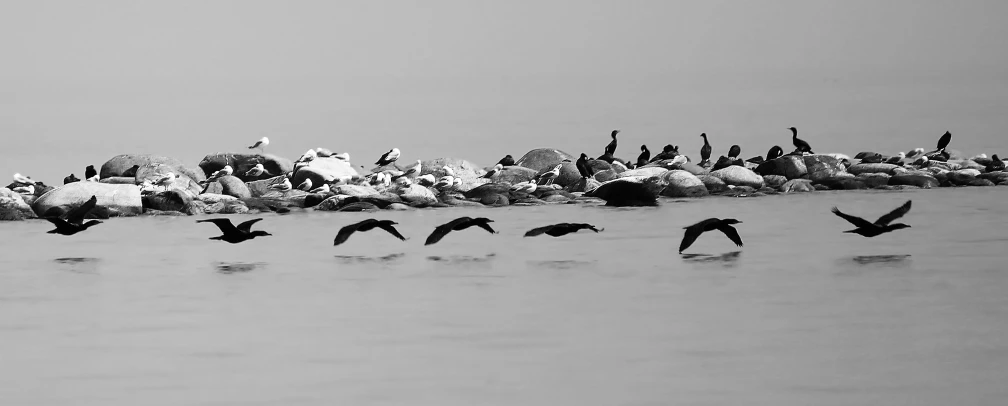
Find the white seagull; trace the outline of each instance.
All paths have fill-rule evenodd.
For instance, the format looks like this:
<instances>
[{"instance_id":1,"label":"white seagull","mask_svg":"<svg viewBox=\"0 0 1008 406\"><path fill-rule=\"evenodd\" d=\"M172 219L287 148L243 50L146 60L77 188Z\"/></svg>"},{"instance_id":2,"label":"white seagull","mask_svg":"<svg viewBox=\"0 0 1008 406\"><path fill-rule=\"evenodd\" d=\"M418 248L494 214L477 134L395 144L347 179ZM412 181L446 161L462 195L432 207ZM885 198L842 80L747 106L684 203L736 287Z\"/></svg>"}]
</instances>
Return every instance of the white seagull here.
<instances>
[{"instance_id":1,"label":"white seagull","mask_svg":"<svg viewBox=\"0 0 1008 406\"><path fill-rule=\"evenodd\" d=\"M276 190L282 192L287 192L292 189L292 185L288 177L283 177L281 181L274 184L270 186L270 190Z\"/></svg>"},{"instance_id":2,"label":"white seagull","mask_svg":"<svg viewBox=\"0 0 1008 406\"><path fill-rule=\"evenodd\" d=\"M348 153L347 152L343 152L343 153L336 154L331 157L333 157L344 161L349 162L350 157Z\"/></svg>"},{"instance_id":3,"label":"white seagull","mask_svg":"<svg viewBox=\"0 0 1008 406\"><path fill-rule=\"evenodd\" d=\"M34 181L27 177L22 175L19 173L14 173L13 178L14 182L24 184L33 185L37 184Z\"/></svg>"},{"instance_id":4,"label":"white seagull","mask_svg":"<svg viewBox=\"0 0 1008 406\"><path fill-rule=\"evenodd\" d=\"M169 187L173 185L176 178L176 175L172 172L168 172L157 179L154 183L155 185L164 187L165 191L167 191Z\"/></svg>"},{"instance_id":5,"label":"white seagull","mask_svg":"<svg viewBox=\"0 0 1008 406\"><path fill-rule=\"evenodd\" d=\"M316 194L328 194L331 192L330 185L328 184L324 184L320 187L318 187L309 191L309 193Z\"/></svg>"},{"instance_id":6,"label":"white seagull","mask_svg":"<svg viewBox=\"0 0 1008 406\"><path fill-rule=\"evenodd\" d=\"M428 186L432 186L435 182L435 178L434 178L433 174L425 174L427 175L418 176L416 179L417 184L419 184L426 187Z\"/></svg>"},{"instance_id":7,"label":"white seagull","mask_svg":"<svg viewBox=\"0 0 1008 406\"><path fill-rule=\"evenodd\" d=\"M552 170L545 172L539 177L539 181L545 180L546 184L550 184L560 175L560 171L563 165L562 163L555 166Z\"/></svg>"},{"instance_id":8,"label":"white seagull","mask_svg":"<svg viewBox=\"0 0 1008 406\"><path fill-rule=\"evenodd\" d=\"M322 158L334 156L332 151L325 148L320 147L315 149L316 156Z\"/></svg>"},{"instance_id":9,"label":"white seagull","mask_svg":"<svg viewBox=\"0 0 1008 406\"><path fill-rule=\"evenodd\" d=\"M503 169L503 165L498 163L489 171L481 178L490 178L498 172L502 170Z\"/></svg>"},{"instance_id":10,"label":"white seagull","mask_svg":"<svg viewBox=\"0 0 1008 406\"><path fill-rule=\"evenodd\" d=\"M315 150L313 149L308 149L296 162L295 160L295 164L303 162L308 163L306 162L310 162L313 160L318 156Z\"/></svg>"},{"instance_id":11,"label":"white seagull","mask_svg":"<svg viewBox=\"0 0 1008 406\"><path fill-rule=\"evenodd\" d=\"M379 166L385 166L390 164L394 162L399 158L400 154L400 150L397 148L392 148L391 150L382 155L379 159L375 164Z\"/></svg>"},{"instance_id":12,"label":"white seagull","mask_svg":"<svg viewBox=\"0 0 1008 406\"><path fill-rule=\"evenodd\" d=\"M306 178L302 183L297 186L297 189L304 191L310 191L312 188L312 183L311 179L307 178Z\"/></svg>"},{"instance_id":13,"label":"white seagull","mask_svg":"<svg viewBox=\"0 0 1008 406\"><path fill-rule=\"evenodd\" d=\"M12 191L23 195L34 195L35 193L35 186L31 184L27 184L29 185L15 187Z\"/></svg>"},{"instance_id":14,"label":"white seagull","mask_svg":"<svg viewBox=\"0 0 1008 406\"><path fill-rule=\"evenodd\" d=\"M261 175L266 171L261 163L257 163L254 167L248 170L245 174L246 177L257 177Z\"/></svg>"},{"instance_id":15,"label":"white seagull","mask_svg":"<svg viewBox=\"0 0 1008 406\"><path fill-rule=\"evenodd\" d=\"M444 170L447 176L451 176L453 177L456 175L455 174L452 168L446 165L442 167L442 170Z\"/></svg>"},{"instance_id":16,"label":"white seagull","mask_svg":"<svg viewBox=\"0 0 1008 406\"><path fill-rule=\"evenodd\" d=\"M417 160L415 167L410 168L401 174L394 177L393 176L393 180L412 175L415 176L421 172L422 166L421 160Z\"/></svg>"},{"instance_id":17,"label":"white seagull","mask_svg":"<svg viewBox=\"0 0 1008 406\"><path fill-rule=\"evenodd\" d=\"M526 182L521 182L513 185L510 190L514 192L518 192L531 193L535 191L537 187L535 180L531 180Z\"/></svg>"},{"instance_id":18,"label":"white seagull","mask_svg":"<svg viewBox=\"0 0 1008 406\"><path fill-rule=\"evenodd\" d=\"M217 180L225 176L233 175L233 168L229 165L225 165L225 167L220 170L216 171L208 178L204 181L198 183L203 184L208 184Z\"/></svg>"},{"instance_id":19,"label":"white seagull","mask_svg":"<svg viewBox=\"0 0 1008 406\"><path fill-rule=\"evenodd\" d=\"M261 137L256 143L251 146L248 147L248 149L254 149L259 148L261 152L263 152L265 147L265 146L269 145L269 139L266 137Z\"/></svg>"}]
</instances>

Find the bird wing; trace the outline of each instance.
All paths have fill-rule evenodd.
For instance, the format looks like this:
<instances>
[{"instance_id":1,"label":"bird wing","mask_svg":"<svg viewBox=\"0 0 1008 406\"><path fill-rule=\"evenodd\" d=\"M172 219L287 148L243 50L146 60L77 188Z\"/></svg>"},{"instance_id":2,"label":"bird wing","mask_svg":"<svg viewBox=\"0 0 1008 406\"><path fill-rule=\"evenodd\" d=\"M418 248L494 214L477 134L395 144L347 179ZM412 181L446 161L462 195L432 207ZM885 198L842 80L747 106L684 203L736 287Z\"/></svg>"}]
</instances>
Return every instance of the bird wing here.
<instances>
[{"instance_id":1,"label":"bird wing","mask_svg":"<svg viewBox=\"0 0 1008 406\"><path fill-rule=\"evenodd\" d=\"M406 239L392 224L384 222L379 222L378 227L386 231L404 242Z\"/></svg>"},{"instance_id":2,"label":"bird wing","mask_svg":"<svg viewBox=\"0 0 1008 406\"><path fill-rule=\"evenodd\" d=\"M247 221L243 222L239 224L235 227L236 229L245 233L249 233L251 230L252 225L257 222L262 220L262 218L256 218L258 219L254 219Z\"/></svg>"},{"instance_id":3,"label":"bird wing","mask_svg":"<svg viewBox=\"0 0 1008 406\"><path fill-rule=\"evenodd\" d=\"M693 244L703 232L703 227L695 225L694 226L686 227L685 230L684 235L679 248L679 253L681 253Z\"/></svg>"},{"instance_id":4,"label":"bird wing","mask_svg":"<svg viewBox=\"0 0 1008 406\"><path fill-rule=\"evenodd\" d=\"M452 230L451 222L447 224L436 227L434 231L429 235L424 245L431 245L439 241Z\"/></svg>"},{"instance_id":5,"label":"bird wing","mask_svg":"<svg viewBox=\"0 0 1008 406\"><path fill-rule=\"evenodd\" d=\"M905 204L882 216L877 220L876 220L874 224L881 226L887 225L893 221L903 216L910 210L911 206L911 202L909 199Z\"/></svg>"},{"instance_id":6,"label":"bird wing","mask_svg":"<svg viewBox=\"0 0 1008 406\"><path fill-rule=\"evenodd\" d=\"M355 223L342 227L335 237L334 242L334 246L339 245L347 241L350 236L356 231L360 225L360 223Z\"/></svg>"},{"instance_id":7,"label":"bird wing","mask_svg":"<svg viewBox=\"0 0 1008 406\"><path fill-rule=\"evenodd\" d=\"M730 225L726 224L723 224L717 228L717 229L723 233L733 242L740 247L744 246L742 240L736 229Z\"/></svg>"},{"instance_id":8,"label":"bird wing","mask_svg":"<svg viewBox=\"0 0 1008 406\"><path fill-rule=\"evenodd\" d=\"M224 234L232 234L238 232L238 229L233 225L229 219L223 218L215 218L217 219L198 220L197 223L202 223L209 222L215 224L220 230Z\"/></svg>"},{"instance_id":9,"label":"bird wing","mask_svg":"<svg viewBox=\"0 0 1008 406\"><path fill-rule=\"evenodd\" d=\"M77 224L81 224L88 213L96 207L97 200L96 196L92 196L91 198L78 207L68 212L66 216L67 222Z\"/></svg>"},{"instance_id":10,"label":"bird wing","mask_svg":"<svg viewBox=\"0 0 1008 406\"><path fill-rule=\"evenodd\" d=\"M532 237L540 235L544 233L553 227L553 225L547 225L549 226L544 226L536 228L530 230L524 234L524 237Z\"/></svg>"},{"instance_id":11,"label":"bird wing","mask_svg":"<svg viewBox=\"0 0 1008 406\"><path fill-rule=\"evenodd\" d=\"M837 207L833 207L831 211L838 216L846 220L852 224L859 228L871 228L875 227L875 225L862 218L846 214L841 212Z\"/></svg>"},{"instance_id":12,"label":"bird wing","mask_svg":"<svg viewBox=\"0 0 1008 406\"><path fill-rule=\"evenodd\" d=\"M476 225L492 234L496 234L497 232L487 223L477 223Z\"/></svg>"},{"instance_id":13,"label":"bird wing","mask_svg":"<svg viewBox=\"0 0 1008 406\"><path fill-rule=\"evenodd\" d=\"M53 224L58 228L60 228L65 226L69 223L67 221L57 217L46 217L44 218Z\"/></svg>"}]
</instances>

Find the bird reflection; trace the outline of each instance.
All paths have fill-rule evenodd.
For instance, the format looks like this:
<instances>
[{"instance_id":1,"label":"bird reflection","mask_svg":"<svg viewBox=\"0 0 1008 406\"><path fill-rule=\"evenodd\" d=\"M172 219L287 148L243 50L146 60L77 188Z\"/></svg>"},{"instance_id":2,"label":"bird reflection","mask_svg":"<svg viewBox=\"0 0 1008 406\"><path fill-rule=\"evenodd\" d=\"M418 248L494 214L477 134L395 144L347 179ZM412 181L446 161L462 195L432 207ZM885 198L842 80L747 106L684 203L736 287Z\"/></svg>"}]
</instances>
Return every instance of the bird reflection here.
<instances>
[{"instance_id":1,"label":"bird reflection","mask_svg":"<svg viewBox=\"0 0 1008 406\"><path fill-rule=\"evenodd\" d=\"M487 262L493 259L496 255L495 253L491 253L484 256L465 256L461 255L447 256L428 256L427 259L432 261L452 264L465 263L472 263Z\"/></svg>"},{"instance_id":2,"label":"bird reflection","mask_svg":"<svg viewBox=\"0 0 1008 406\"><path fill-rule=\"evenodd\" d=\"M248 272L265 267L266 263L241 263L237 262L233 263L225 263L221 262L215 264L215 267L219 273L225 274L242 273Z\"/></svg>"},{"instance_id":3,"label":"bird reflection","mask_svg":"<svg viewBox=\"0 0 1008 406\"><path fill-rule=\"evenodd\" d=\"M342 263L363 263L386 262L390 262L396 260L405 256L405 253L397 253L381 256L363 256L339 255L333 256Z\"/></svg>"},{"instance_id":4,"label":"bird reflection","mask_svg":"<svg viewBox=\"0 0 1008 406\"><path fill-rule=\"evenodd\" d=\"M883 255L861 256L856 256L851 259L856 264L863 266L869 266L873 265L886 266L890 267L903 265L910 259L911 255L907 254L900 255Z\"/></svg>"},{"instance_id":5,"label":"bird reflection","mask_svg":"<svg viewBox=\"0 0 1008 406\"><path fill-rule=\"evenodd\" d=\"M66 258L57 258L52 261L61 265L67 266L71 272L80 273L97 274L97 266L100 261L98 258L82 257L70 257Z\"/></svg>"},{"instance_id":6,"label":"bird reflection","mask_svg":"<svg viewBox=\"0 0 1008 406\"><path fill-rule=\"evenodd\" d=\"M736 266L741 254L741 251L734 251L718 255L702 254L682 254L682 258L688 263L705 264L721 264L726 267L731 267Z\"/></svg>"}]
</instances>

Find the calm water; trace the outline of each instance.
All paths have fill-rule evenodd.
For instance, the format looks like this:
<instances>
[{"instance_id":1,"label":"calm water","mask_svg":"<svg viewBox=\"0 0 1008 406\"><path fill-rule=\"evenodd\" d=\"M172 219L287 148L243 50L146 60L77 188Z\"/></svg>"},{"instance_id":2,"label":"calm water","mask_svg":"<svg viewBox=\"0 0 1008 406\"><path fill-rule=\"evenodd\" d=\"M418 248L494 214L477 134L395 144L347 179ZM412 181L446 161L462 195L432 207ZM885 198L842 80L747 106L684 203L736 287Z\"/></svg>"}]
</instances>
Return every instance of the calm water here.
<instances>
[{"instance_id":1,"label":"calm water","mask_svg":"<svg viewBox=\"0 0 1008 406\"><path fill-rule=\"evenodd\" d=\"M576 205L474 210L268 215L257 225L275 235L236 246L208 240L218 230L191 217L116 219L71 239L47 234L44 222L0 223L0 400L11 405L207 404L430 405L700 405L1001 404L1008 395L1008 281L1005 228L1007 187L879 193L824 193L745 199L721 198L667 202L655 209L621 209ZM829 213L831 205L873 219L907 200L915 202L905 220L914 228L872 239L840 233L850 225ZM704 235L688 252L711 254L687 259L675 253L685 225L709 216L736 217L746 245L740 251L721 235ZM346 244L333 248L331 240L340 226L367 217L393 218L410 241L403 243L379 232L354 235ZM499 236L474 229L449 235L436 246L422 246L432 227L462 214L493 217ZM588 221L606 229L559 238L521 238L526 229L556 221Z\"/></svg>"}]
</instances>

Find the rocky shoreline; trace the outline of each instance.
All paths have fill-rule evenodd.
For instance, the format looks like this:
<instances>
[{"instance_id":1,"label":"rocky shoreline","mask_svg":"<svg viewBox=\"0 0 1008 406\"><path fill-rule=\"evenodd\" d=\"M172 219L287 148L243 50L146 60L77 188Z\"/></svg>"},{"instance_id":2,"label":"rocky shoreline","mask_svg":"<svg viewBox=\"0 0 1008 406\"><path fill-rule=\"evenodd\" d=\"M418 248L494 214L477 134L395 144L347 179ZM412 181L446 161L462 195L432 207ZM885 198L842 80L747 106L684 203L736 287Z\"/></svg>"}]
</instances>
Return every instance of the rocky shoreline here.
<instances>
[{"instance_id":1,"label":"rocky shoreline","mask_svg":"<svg viewBox=\"0 0 1008 406\"><path fill-rule=\"evenodd\" d=\"M529 151L512 165L497 168L479 166L463 159L439 158L420 162L419 173L408 173L415 165L400 166L395 163L369 170L350 164L348 157L325 154L295 161L269 154L223 153L208 155L193 169L174 158L149 155L117 155L103 164L96 179L82 182L68 176L65 185L54 187L22 177L0 191L0 220L19 220L59 216L96 195L98 202L91 218L151 215L239 214L253 212L287 212L293 209L332 211L406 210L442 207L492 207L574 203L592 201L617 206L656 206L660 197L697 198L708 196L760 196L769 194L868 189L899 190L918 188L1008 186L1008 174L997 161L983 155L966 159L951 151L916 160L862 151L853 159L841 154L806 154L794 153L767 160L758 157L745 161L722 157L713 165L700 166L680 156L663 156L639 167L617 160L587 160L594 176L582 177L573 156L557 149L543 148ZM228 166L232 173L207 182L207 178ZM289 185L309 185L309 191L300 190Z\"/></svg>"}]
</instances>

